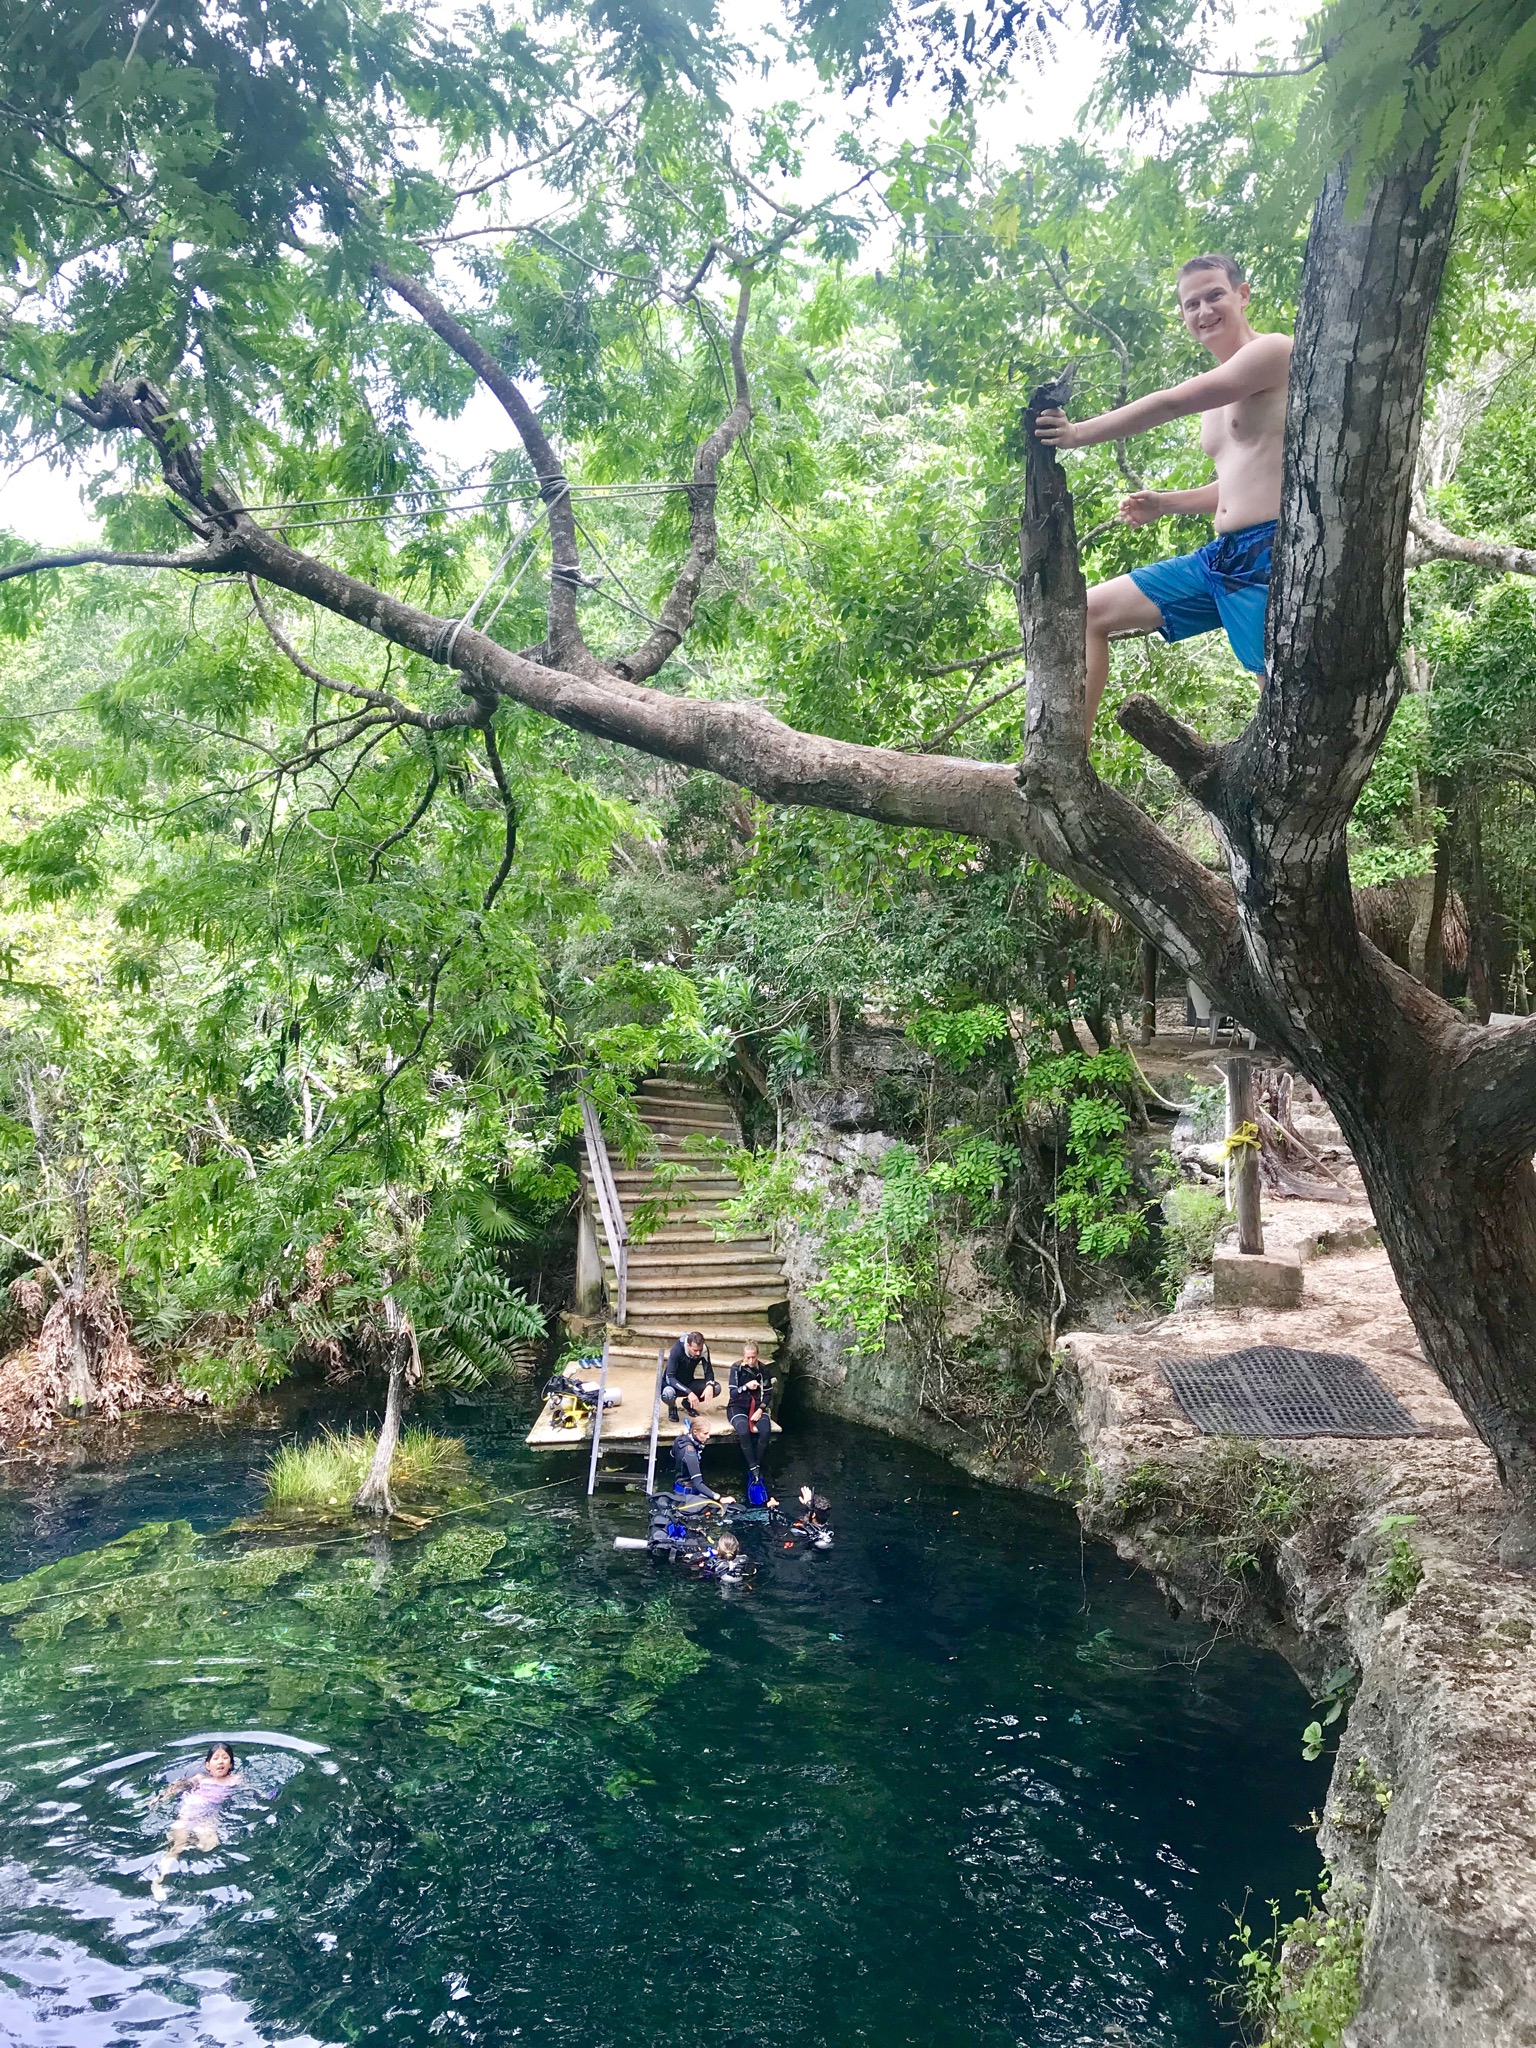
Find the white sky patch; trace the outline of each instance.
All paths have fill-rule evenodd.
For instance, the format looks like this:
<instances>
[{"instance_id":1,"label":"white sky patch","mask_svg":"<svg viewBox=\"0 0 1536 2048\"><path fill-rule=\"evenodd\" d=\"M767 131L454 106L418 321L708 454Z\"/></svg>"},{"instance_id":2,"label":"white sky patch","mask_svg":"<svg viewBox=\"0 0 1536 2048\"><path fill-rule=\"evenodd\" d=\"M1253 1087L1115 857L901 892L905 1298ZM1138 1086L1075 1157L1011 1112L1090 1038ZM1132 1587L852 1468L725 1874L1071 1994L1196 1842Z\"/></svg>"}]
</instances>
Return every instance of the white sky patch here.
<instances>
[{"instance_id":1,"label":"white sky patch","mask_svg":"<svg viewBox=\"0 0 1536 2048\"><path fill-rule=\"evenodd\" d=\"M944 110L942 98L920 90L887 108L879 94L844 95L825 86L809 63L786 61L781 54L739 78L731 97L743 118L792 100L816 117L789 200L813 202L849 184L849 167L837 154L838 139L853 126L865 148L877 155L922 137ZM1102 43L1082 29L1060 32L1052 62L977 103L977 129L983 155L1006 164L1021 145L1049 146L1082 129L1081 111L1093 88L1105 51ZM54 469L40 459L0 479L0 526L50 550L99 539L99 529L81 495L86 469ZM451 473L473 466L509 444L512 431L499 405L482 386L456 421L416 418L421 440L432 457ZM1255 0L1232 22L1212 61L1238 67L1271 60L1286 63L1312 6L1296 0ZM722 0L724 28L750 47L782 52L782 45L765 28L761 0ZM1199 103L1196 92L1187 108L1170 109L1170 127ZM866 260L879 261L882 252L871 246Z\"/></svg>"}]
</instances>

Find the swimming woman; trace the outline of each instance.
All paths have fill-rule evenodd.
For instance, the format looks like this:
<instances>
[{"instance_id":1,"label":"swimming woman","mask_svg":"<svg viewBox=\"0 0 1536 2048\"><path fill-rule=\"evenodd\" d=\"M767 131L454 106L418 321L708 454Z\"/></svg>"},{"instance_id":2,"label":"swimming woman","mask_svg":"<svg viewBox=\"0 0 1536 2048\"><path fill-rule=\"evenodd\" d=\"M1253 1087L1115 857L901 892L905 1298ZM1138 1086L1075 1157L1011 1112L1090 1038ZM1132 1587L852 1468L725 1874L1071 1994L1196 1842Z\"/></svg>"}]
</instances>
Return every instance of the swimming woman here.
<instances>
[{"instance_id":1,"label":"swimming woman","mask_svg":"<svg viewBox=\"0 0 1536 2048\"><path fill-rule=\"evenodd\" d=\"M220 1839L217 1824L226 1803L248 1788L250 1781L238 1770L233 1751L227 1743L217 1742L209 1748L198 1771L172 1782L150 1797L152 1806L180 1794L180 1803L168 1833L166 1849L157 1859L151 1883L152 1896L163 1900L167 1895L164 1879L176 1866L178 1857L190 1847L206 1851L217 1847Z\"/></svg>"}]
</instances>

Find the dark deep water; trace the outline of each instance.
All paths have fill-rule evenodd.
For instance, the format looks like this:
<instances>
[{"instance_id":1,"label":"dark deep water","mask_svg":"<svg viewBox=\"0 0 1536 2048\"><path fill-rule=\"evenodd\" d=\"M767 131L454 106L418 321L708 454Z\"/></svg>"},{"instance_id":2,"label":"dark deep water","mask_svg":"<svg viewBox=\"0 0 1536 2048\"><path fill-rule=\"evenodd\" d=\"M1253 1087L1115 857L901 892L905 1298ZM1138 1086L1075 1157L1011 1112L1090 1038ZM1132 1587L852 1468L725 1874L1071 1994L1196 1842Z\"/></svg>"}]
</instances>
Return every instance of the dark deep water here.
<instances>
[{"instance_id":1,"label":"dark deep water","mask_svg":"<svg viewBox=\"0 0 1536 2048\"><path fill-rule=\"evenodd\" d=\"M106 2044L482 2043L637 2048L693 2036L724 2048L1004 2048L1197 2048L1229 2039L1208 1989L1244 1893L1286 1900L1317 1873L1304 1821L1322 1781L1299 1757L1305 1693L1280 1662L1169 1619L1153 1589L1103 1549L1081 1550L1069 1511L978 1486L919 1451L852 1425L805 1422L782 1448L780 1488L814 1475L835 1499L835 1551L767 1555L753 1596L735 1599L610 1546L640 1518L625 1495L590 1508L572 1482L488 1505L392 1547L365 1537L294 1553L273 1537L216 1533L257 1506L271 1433L158 1422L126 1466L0 1486L0 1576L49 1571L0 1594L0 2042L90 2048ZM166 1825L144 1802L171 1764L226 1731L273 1798L240 1811L218 1850L189 1855L156 1903L146 1878ZM517 1416L489 1405L437 1417L465 1439L489 1493L511 1495L575 1467L524 1451Z\"/></svg>"}]
</instances>

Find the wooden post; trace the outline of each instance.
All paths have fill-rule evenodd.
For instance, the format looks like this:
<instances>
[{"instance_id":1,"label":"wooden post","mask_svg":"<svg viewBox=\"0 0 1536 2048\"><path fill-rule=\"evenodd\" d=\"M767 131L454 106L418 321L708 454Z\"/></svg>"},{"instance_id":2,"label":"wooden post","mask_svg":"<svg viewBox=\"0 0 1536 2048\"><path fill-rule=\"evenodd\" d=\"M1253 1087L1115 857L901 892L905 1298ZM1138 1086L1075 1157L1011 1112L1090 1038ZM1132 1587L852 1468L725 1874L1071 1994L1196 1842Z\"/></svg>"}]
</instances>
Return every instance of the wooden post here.
<instances>
[{"instance_id":1,"label":"wooden post","mask_svg":"<svg viewBox=\"0 0 1536 2048\"><path fill-rule=\"evenodd\" d=\"M1156 1012L1158 977L1158 949L1149 941L1142 939L1140 946L1141 994L1140 1043L1145 1046L1151 1043L1156 1035Z\"/></svg>"},{"instance_id":2,"label":"wooden post","mask_svg":"<svg viewBox=\"0 0 1536 2048\"><path fill-rule=\"evenodd\" d=\"M593 1416L587 1492L589 1497L594 1493L600 1454L602 1425L604 1416L607 1381L608 1359L608 1345L605 1340L602 1356L597 1401Z\"/></svg>"},{"instance_id":3,"label":"wooden post","mask_svg":"<svg viewBox=\"0 0 1536 2048\"><path fill-rule=\"evenodd\" d=\"M655 1494L655 1471L657 1459L661 1398L668 1347L664 1344L659 1347L658 1361L653 1392L653 1408L649 1440L645 1491L648 1499Z\"/></svg>"},{"instance_id":4,"label":"wooden post","mask_svg":"<svg viewBox=\"0 0 1536 2048\"><path fill-rule=\"evenodd\" d=\"M589 1207L584 1199L578 1211L578 1230L575 1285L576 1307L583 1316L594 1319L601 1314L604 1276L597 1236Z\"/></svg>"},{"instance_id":5,"label":"wooden post","mask_svg":"<svg viewBox=\"0 0 1536 2048\"><path fill-rule=\"evenodd\" d=\"M1261 1215L1261 1201L1258 1147L1255 1143L1243 1143L1233 1148L1230 1155L1233 1202L1238 1228L1238 1248L1241 1253L1262 1254L1264 1250ZM1229 1140L1245 1131L1256 1133L1255 1094L1252 1063L1246 1057L1234 1056L1225 1062L1227 1089L1227 1135Z\"/></svg>"}]
</instances>

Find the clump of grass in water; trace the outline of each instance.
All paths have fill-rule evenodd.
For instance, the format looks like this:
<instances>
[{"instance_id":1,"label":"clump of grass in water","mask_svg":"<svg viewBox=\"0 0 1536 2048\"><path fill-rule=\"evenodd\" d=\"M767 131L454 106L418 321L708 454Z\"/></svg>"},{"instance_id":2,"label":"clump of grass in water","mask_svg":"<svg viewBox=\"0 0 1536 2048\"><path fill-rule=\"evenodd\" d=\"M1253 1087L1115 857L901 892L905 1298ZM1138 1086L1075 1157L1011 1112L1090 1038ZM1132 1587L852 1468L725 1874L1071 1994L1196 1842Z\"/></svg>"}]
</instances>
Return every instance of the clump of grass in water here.
<instances>
[{"instance_id":1,"label":"clump of grass in water","mask_svg":"<svg viewBox=\"0 0 1536 2048\"><path fill-rule=\"evenodd\" d=\"M273 1509L321 1509L349 1507L371 1464L377 1444L376 1434L327 1431L308 1443L281 1446L267 1472L267 1506ZM403 1495L445 1491L468 1478L467 1459L462 1441L439 1436L424 1428L412 1427L403 1431L392 1465L392 1486Z\"/></svg>"}]
</instances>

